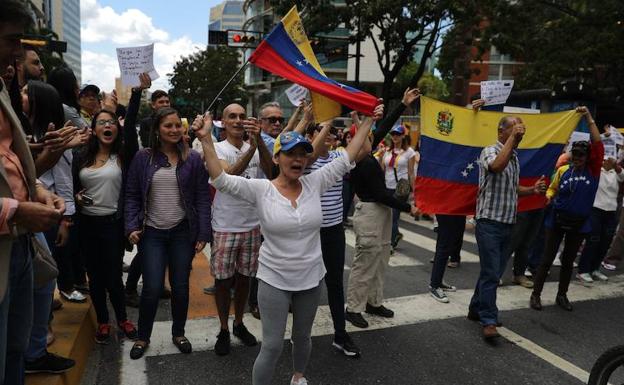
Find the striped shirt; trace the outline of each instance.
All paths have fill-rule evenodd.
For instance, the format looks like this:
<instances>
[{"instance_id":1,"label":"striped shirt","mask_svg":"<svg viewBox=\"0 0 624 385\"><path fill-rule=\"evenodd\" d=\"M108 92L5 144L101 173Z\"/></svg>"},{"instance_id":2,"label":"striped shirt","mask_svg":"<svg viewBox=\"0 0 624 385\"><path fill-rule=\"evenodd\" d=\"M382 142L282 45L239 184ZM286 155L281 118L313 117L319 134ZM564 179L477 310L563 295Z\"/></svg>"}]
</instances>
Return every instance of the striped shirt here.
<instances>
[{"instance_id":1,"label":"striped shirt","mask_svg":"<svg viewBox=\"0 0 624 385\"><path fill-rule=\"evenodd\" d=\"M488 219L499 222L509 224L513 224L516 220L518 197L519 173L519 163L516 151L514 150L509 162L503 171L499 173L490 172L489 167L501 151L503 147L503 143L497 142L496 144L484 148L481 153L479 160L479 188L478 192L476 218L479 219Z\"/></svg>"},{"instance_id":2,"label":"striped shirt","mask_svg":"<svg viewBox=\"0 0 624 385\"><path fill-rule=\"evenodd\" d=\"M342 223L343 219L343 207L342 190L343 180L341 177L331 188L321 195L321 203L323 215L322 228L329 227ZM328 156L324 158L320 157L311 165L306 168L304 174L308 174L325 166L335 159L344 155L342 151L330 151Z\"/></svg>"},{"instance_id":3,"label":"striped shirt","mask_svg":"<svg viewBox=\"0 0 624 385\"><path fill-rule=\"evenodd\" d=\"M146 225L159 229L170 229L174 227L184 220L186 214L180 193L176 173L176 165L169 167L162 167L156 171L151 182L149 193L146 215Z\"/></svg>"}]
</instances>

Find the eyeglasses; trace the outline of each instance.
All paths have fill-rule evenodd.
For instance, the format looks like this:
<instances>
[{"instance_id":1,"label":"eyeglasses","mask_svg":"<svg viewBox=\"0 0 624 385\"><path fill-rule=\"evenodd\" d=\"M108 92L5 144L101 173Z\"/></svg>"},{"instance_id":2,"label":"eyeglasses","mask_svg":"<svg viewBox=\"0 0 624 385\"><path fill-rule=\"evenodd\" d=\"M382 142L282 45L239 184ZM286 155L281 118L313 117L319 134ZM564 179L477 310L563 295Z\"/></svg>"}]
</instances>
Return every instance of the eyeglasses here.
<instances>
[{"instance_id":1,"label":"eyeglasses","mask_svg":"<svg viewBox=\"0 0 624 385\"><path fill-rule=\"evenodd\" d=\"M265 117L267 118L262 118L262 120L266 120L267 121L271 124L274 124L279 122L281 125L284 121L284 118L282 117Z\"/></svg>"},{"instance_id":2,"label":"eyeglasses","mask_svg":"<svg viewBox=\"0 0 624 385\"><path fill-rule=\"evenodd\" d=\"M97 120L95 124L103 126L107 124L111 125L115 125L116 123L117 122L113 119L106 120L102 119L103 120Z\"/></svg>"}]
</instances>

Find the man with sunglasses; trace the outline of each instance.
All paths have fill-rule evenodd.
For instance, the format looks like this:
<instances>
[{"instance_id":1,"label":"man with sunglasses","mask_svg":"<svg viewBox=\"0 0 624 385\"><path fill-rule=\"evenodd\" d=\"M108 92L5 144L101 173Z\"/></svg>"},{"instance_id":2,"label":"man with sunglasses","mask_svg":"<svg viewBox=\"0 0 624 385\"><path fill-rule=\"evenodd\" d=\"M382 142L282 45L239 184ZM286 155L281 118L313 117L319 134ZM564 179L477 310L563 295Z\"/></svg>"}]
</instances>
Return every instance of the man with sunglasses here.
<instances>
[{"instance_id":1,"label":"man with sunglasses","mask_svg":"<svg viewBox=\"0 0 624 385\"><path fill-rule=\"evenodd\" d=\"M278 102L269 102L261 106L259 111L261 130L261 136L269 152L272 153L275 141L278 136L282 131L284 122L283 113Z\"/></svg>"}]
</instances>

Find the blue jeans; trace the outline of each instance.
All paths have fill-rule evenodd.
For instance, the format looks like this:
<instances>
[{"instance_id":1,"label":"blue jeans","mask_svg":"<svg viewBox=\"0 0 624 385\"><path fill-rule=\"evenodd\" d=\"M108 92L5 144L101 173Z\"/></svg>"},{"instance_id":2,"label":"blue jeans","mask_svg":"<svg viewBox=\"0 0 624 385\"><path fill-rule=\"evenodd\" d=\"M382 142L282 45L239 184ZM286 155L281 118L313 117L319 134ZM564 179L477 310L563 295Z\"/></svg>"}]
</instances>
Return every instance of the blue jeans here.
<instances>
[{"instance_id":1,"label":"blue jeans","mask_svg":"<svg viewBox=\"0 0 624 385\"><path fill-rule=\"evenodd\" d=\"M590 273L599 269L600 265L606 254L615 233L618 221L617 215L617 211L606 211L593 207L591 215L591 225L592 229L586 238L586 243L580 259L578 273Z\"/></svg>"},{"instance_id":2,"label":"blue jeans","mask_svg":"<svg viewBox=\"0 0 624 385\"><path fill-rule=\"evenodd\" d=\"M30 336L30 342L24 357L27 362L32 362L45 355L47 351L47 334L54 291L56 284L56 280L52 280L41 287L34 288L33 303L33 323ZM38 237L41 243L46 245L44 233L36 233L34 237Z\"/></svg>"},{"instance_id":3,"label":"blue jeans","mask_svg":"<svg viewBox=\"0 0 624 385\"><path fill-rule=\"evenodd\" d=\"M139 246L141 255L141 267L143 275L143 288L141 294L139 311L138 332L139 340L149 342L151 335L154 321L158 307L158 302L164 288L164 280L167 266L169 270L169 280L172 292L171 305L171 310L173 322L172 327L172 337L184 336L184 330L187 317L189 300L189 279L192 262L195 252L193 239L191 239L188 221L186 220L171 229L163 230L150 227L146 227Z\"/></svg>"},{"instance_id":4,"label":"blue jeans","mask_svg":"<svg viewBox=\"0 0 624 385\"><path fill-rule=\"evenodd\" d=\"M465 216L437 214L438 226L436 248L433 266L431 276L430 286L435 289L440 287L449 258L456 256L457 262L459 262L459 252L463 243L463 237L465 229L466 220Z\"/></svg>"},{"instance_id":5,"label":"blue jeans","mask_svg":"<svg viewBox=\"0 0 624 385\"><path fill-rule=\"evenodd\" d=\"M499 222L487 219L478 219L476 227L476 238L479 252L480 262L480 274L476 286L474 294L471 300L469 308L470 312L475 312L479 315L482 325L496 325L498 318L498 310L496 304L496 297L501 267L505 261L505 252L511 237L513 225Z\"/></svg>"},{"instance_id":6,"label":"blue jeans","mask_svg":"<svg viewBox=\"0 0 624 385\"><path fill-rule=\"evenodd\" d=\"M28 347L33 317L33 279L32 262L30 250L30 243L28 236L24 235L15 240L12 245L9 278L9 287L0 306L0 383L11 385L15 384L20 385L24 384L24 355Z\"/></svg>"}]
</instances>

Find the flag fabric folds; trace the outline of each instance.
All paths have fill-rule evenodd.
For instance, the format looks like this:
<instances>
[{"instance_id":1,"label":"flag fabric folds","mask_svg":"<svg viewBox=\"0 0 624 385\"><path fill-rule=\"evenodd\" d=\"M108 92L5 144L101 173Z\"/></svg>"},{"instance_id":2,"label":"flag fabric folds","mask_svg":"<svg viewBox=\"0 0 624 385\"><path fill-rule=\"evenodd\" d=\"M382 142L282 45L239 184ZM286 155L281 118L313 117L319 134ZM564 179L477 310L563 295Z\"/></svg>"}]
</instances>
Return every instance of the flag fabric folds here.
<instances>
[{"instance_id":1,"label":"flag fabric folds","mask_svg":"<svg viewBox=\"0 0 624 385\"><path fill-rule=\"evenodd\" d=\"M248 60L256 66L307 88L311 91L315 118L317 122L328 120L340 115L341 111L340 103L363 114L372 115L375 107L378 103L376 97L328 78L324 73L313 52L298 14L296 7L293 7L260 44Z\"/></svg>"},{"instance_id":2,"label":"flag fabric folds","mask_svg":"<svg viewBox=\"0 0 624 385\"><path fill-rule=\"evenodd\" d=\"M418 168L415 191L417 206L425 213L457 215L471 215L475 214L479 174L478 159L483 148L496 143L498 136L497 127L501 118L510 114L498 112L482 111L477 113L469 109L448 104L425 97L421 97L421 141L420 148L421 158ZM539 114L512 114L522 118L525 124L526 132L517 150L520 163L520 185L531 186L543 175L549 178L554 170L557 159L562 152L571 134L579 122L581 115L573 111L566 111L557 113ZM518 210L523 211L544 207L546 198L540 196L520 197Z\"/></svg>"}]
</instances>

